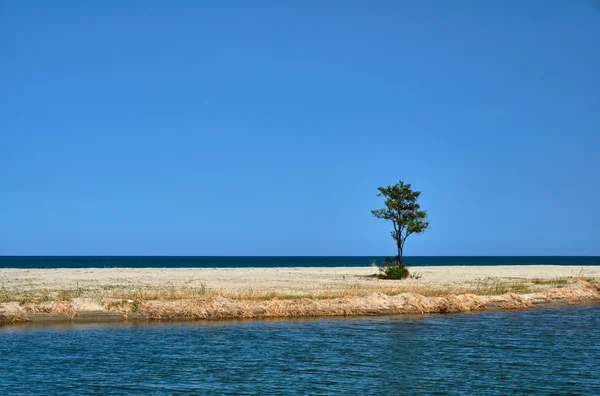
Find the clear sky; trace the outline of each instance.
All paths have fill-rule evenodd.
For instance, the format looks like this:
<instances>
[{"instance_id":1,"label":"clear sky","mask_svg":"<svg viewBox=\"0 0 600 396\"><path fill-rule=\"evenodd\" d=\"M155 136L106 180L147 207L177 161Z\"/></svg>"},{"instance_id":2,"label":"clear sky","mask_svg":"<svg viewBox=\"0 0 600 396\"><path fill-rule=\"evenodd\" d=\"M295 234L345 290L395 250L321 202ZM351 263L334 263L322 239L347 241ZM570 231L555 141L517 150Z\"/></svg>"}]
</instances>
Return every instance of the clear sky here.
<instances>
[{"instance_id":1,"label":"clear sky","mask_svg":"<svg viewBox=\"0 0 600 396\"><path fill-rule=\"evenodd\" d=\"M369 211L382 205L375 188L404 180L422 191L421 205L429 212L431 227L425 235L408 238L405 255L600 255L600 4L595 0L461 1L28 1L0 0L0 254L120 255L387 255L395 252L388 225L372 217Z\"/></svg>"}]
</instances>

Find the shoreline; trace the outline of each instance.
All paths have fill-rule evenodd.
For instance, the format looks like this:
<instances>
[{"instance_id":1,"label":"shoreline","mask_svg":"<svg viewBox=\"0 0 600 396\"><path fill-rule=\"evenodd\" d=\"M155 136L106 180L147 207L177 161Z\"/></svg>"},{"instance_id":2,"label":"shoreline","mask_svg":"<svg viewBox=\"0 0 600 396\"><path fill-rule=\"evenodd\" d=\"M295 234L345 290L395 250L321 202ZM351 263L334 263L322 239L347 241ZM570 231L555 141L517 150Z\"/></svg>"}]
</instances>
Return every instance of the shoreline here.
<instances>
[{"instance_id":1,"label":"shoreline","mask_svg":"<svg viewBox=\"0 0 600 396\"><path fill-rule=\"evenodd\" d=\"M26 320L6 321L0 321L0 331L4 328L9 328L25 326L38 327L67 325L124 324L138 325L145 324L172 324L195 323L214 324L231 322L232 323L258 321L314 320L325 319L344 319L395 316L411 316L457 314L496 312L509 310L514 311L549 308L556 309L579 306L600 306L600 297L599 299L583 300L572 302L564 300L541 302L532 307L521 307L505 308L494 306L478 309L460 311L426 312L379 313L350 315L317 315L295 316L268 316L246 317L229 317L207 318L203 317L163 318L148 318L131 315L125 320L122 314L114 311L109 313L102 311L80 311L73 319L67 315L37 314L30 314Z\"/></svg>"},{"instance_id":2,"label":"shoreline","mask_svg":"<svg viewBox=\"0 0 600 396\"><path fill-rule=\"evenodd\" d=\"M0 323L69 321L85 323L111 321L164 321L359 316L464 312L503 309L529 309L543 306L584 304L600 302L600 266L526 266L435 267L410 267L415 278L399 281L376 279L377 267L226 268L222 269L167 268L33 269L0 269Z\"/></svg>"}]
</instances>

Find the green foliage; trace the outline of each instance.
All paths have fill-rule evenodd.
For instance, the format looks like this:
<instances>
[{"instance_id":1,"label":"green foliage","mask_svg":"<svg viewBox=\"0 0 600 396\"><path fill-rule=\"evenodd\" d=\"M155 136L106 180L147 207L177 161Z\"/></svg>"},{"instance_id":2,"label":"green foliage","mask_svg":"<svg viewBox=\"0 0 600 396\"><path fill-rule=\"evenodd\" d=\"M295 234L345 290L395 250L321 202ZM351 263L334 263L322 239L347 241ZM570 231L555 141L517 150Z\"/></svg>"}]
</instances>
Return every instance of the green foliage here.
<instances>
[{"instance_id":1,"label":"green foliage","mask_svg":"<svg viewBox=\"0 0 600 396\"><path fill-rule=\"evenodd\" d=\"M409 275L408 264L404 264L390 258L391 257L386 257L384 263L379 267L380 273L378 277L380 279L404 279L410 276Z\"/></svg>"},{"instance_id":2,"label":"green foliage","mask_svg":"<svg viewBox=\"0 0 600 396\"><path fill-rule=\"evenodd\" d=\"M392 222L393 228L391 235L396 243L398 251L396 258L396 264L401 267L403 262L402 253L406 239L412 234L421 234L428 228L429 224L426 211L420 209L420 205L417 201L421 193L420 191L413 191L410 184L400 181L392 186L378 188L379 196L385 197L384 208L370 211L377 218Z\"/></svg>"}]
</instances>

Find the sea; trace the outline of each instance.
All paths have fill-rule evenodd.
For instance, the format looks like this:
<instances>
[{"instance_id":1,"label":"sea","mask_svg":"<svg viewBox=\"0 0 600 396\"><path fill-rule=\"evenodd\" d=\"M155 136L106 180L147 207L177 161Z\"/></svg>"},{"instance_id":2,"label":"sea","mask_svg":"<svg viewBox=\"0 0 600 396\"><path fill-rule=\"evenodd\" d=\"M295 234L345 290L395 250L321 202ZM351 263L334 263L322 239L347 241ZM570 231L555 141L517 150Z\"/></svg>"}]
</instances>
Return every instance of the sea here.
<instances>
[{"instance_id":1,"label":"sea","mask_svg":"<svg viewBox=\"0 0 600 396\"><path fill-rule=\"evenodd\" d=\"M346 267L369 266L375 263L381 263L385 257L371 256L0 256L0 268L22 268L26 269L55 268L112 268L116 267L131 268L225 268L278 267ZM411 266L487 266L510 265L566 265L581 266L600 265L600 256L413 256L409 256L404 258Z\"/></svg>"},{"instance_id":2,"label":"sea","mask_svg":"<svg viewBox=\"0 0 600 396\"><path fill-rule=\"evenodd\" d=\"M2 395L158 394L242 395L600 395L600 305L558 308L543 308L534 310L381 317L171 323L63 325L16 325L0 327L0 391Z\"/></svg>"}]
</instances>

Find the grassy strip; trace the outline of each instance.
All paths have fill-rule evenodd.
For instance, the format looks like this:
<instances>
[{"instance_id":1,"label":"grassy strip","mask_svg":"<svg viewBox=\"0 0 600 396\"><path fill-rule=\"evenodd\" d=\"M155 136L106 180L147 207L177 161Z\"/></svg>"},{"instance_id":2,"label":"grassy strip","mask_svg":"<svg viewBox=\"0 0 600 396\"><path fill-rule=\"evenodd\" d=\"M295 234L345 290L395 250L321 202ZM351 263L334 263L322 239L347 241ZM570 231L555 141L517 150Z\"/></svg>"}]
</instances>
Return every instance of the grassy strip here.
<instances>
[{"instance_id":1,"label":"grassy strip","mask_svg":"<svg viewBox=\"0 0 600 396\"><path fill-rule=\"evenodd\" d=\"M591 283L596 283L600 280L593 278L570 277L568 278L543 278L510 280L484 279L474 283L462 285L433 285L392 283L387 281L378 282L374 285L356 282L340 285L330 286L324 289L297 289L285 291L245 289L241 290L227 289L212 289L203 284L198 287L172 286L122 285L106 285L90 288L76 288L55 290L39 289L15 290L0 286L0 302L37 303L71 301L76 298L105 299L116 299L138 301L160 300L165 301L197 299L202 298L223 297L234 300L247 301L289 300L304 298L316 300L353 297L364 297L374 293L380 293L390 296L406 293L415 293L427 297L443 297L451 295L472 294L480 296L501 295L508 293L523 294L538 292L553 287L564 287L578 280L584 280Z\"/></svg>"}]
</instances>

